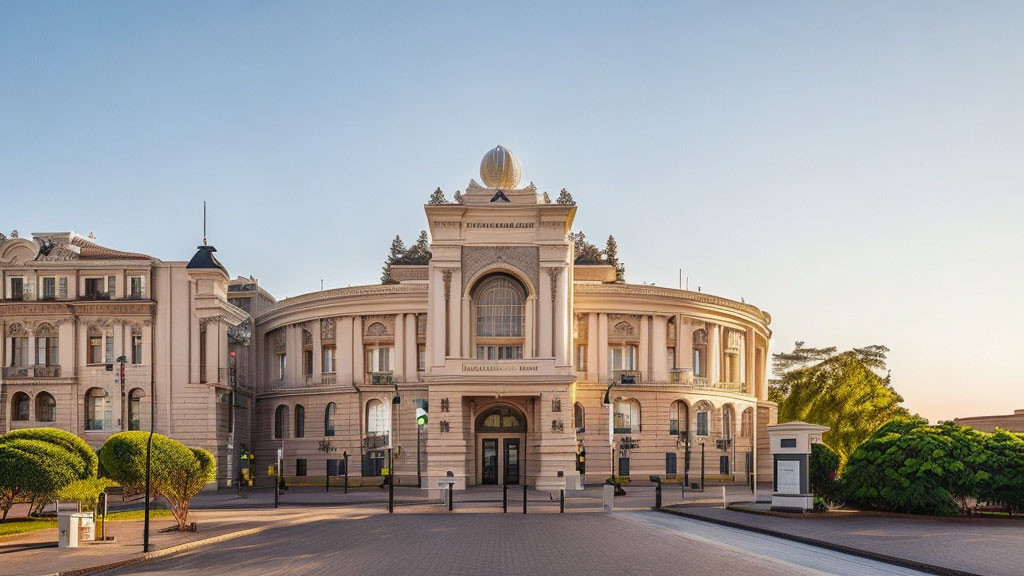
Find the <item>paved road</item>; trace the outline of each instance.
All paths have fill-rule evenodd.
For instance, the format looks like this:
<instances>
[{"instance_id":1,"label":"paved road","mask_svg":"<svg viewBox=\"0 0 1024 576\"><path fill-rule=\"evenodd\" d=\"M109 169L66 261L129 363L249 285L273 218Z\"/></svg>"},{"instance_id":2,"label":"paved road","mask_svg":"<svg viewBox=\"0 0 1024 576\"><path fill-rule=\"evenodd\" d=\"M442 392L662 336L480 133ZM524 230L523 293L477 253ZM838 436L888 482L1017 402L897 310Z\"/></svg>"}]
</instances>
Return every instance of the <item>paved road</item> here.
<instances>
[{"instance_id":1,"label":"paved road","mask_svg":"<svg viewBox=\"0 0 1024 576\"><path fill-rule=\"evenodd\" d=\"M131 567L111 574L337 574L384 575L421 574L523 575L550 574L591 576L595 574L704 575L718 573L746 573L760 576L829 574L859 576L866 574L909 575L917 572L773 538L653 512L629 512L561 515L555 514L520 515L423 513L386 515L374 510L348 509L311 513L307 522L274 528L261 534Z\"/></svg>"}]
</instances>

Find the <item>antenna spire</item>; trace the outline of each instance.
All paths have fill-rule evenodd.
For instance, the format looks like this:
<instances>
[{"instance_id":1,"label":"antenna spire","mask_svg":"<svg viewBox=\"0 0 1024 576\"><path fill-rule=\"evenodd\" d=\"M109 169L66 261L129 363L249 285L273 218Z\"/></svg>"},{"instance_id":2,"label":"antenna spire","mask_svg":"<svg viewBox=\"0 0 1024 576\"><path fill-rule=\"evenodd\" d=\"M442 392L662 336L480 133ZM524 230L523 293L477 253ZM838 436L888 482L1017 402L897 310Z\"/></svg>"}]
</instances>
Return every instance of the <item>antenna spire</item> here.
<instances>
[{"instance_id":1,"label":"antenna spire","mask_svg":"<svg viewBox=\"0 0 1024 576\"><path fill-rule=\"evenodd\" d=\"M207 245L207 217L206 206L206 202L204 199L203 204L203 246Z\"/></svg>"}]
</instances>

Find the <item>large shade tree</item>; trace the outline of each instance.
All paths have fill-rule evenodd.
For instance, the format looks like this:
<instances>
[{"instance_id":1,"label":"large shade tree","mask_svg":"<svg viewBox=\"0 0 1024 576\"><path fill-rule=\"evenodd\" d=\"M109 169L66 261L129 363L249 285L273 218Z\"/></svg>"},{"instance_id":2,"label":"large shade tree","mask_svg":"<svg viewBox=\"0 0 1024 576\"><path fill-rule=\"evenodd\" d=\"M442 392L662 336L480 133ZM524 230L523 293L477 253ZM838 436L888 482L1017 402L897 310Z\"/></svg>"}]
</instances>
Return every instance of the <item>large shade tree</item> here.
<instances>
[{"instance_id":1,"label":"large shade tree","mask_svg":"<svg viewBox=\"0 0 1024 576\"><path fill-rule=\"evenodd\" d=\"M0 437L0 520L5 519L16 498L28 500L35 513L54 499L60 491L77 481L96 477L97 470L97 457L91 448L78 436L56 428L30 428L12 431Z\"/></svg>"},{"instance_id":2,"label":"large shade tree","mask_svg":"<svg viewBox=\"0 0 1024 576\"><path fill-rule=\"evenodd\" d=\"M160 434L153 434L150 489L151 496L161 496L167 501L181 531L186 529L191 499L208 483L215 479L216 467L214 457L208 450L189 447L177 441ZM127 493L144 493L146 480L146 457L148 432L138 431L116 433L109 437L100 451L100 460L105 475L120 484Z\"/></svg>"},{"instance_id":3,"label":"large shade tree","mask_svg":"<svg viewBox=\"0 0 1024 576\"><path fill-rule=\"evenodd\" d=\"M773 369L782 378L770 387L769 398L779 404L779 422L803 421L830 427L823 439L845 462L854 449L884 423L896 417L907 415L907 410L899 405L904 399L893 389L889 376L879 375L886 367L885 361L888 347L874 345L838 353L835 347L823 348L807 348L803 342L797 342L792 352L773 354Z\"/></svg>"}]
</instances>

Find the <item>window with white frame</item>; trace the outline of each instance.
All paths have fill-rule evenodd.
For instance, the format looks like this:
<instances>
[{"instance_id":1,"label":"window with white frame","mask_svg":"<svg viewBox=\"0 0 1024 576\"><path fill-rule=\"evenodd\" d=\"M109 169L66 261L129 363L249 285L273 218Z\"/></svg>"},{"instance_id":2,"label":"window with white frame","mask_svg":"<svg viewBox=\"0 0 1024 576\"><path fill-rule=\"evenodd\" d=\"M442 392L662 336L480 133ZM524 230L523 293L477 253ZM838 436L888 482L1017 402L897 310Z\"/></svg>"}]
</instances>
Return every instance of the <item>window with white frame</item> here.
<instances>
[{"instance_id":1,"label":"window with white frame","mask_svg":"<svg viewBox=\"0 0 1024 576\"><path fill-rule=\"evenodd\" d=\"M331 345L326 345L322 347L322 372L327 373L335 373L335 347Z\"/></svg>"},{"instance_id":2,"label":"window with white frame","mask_svg":"<svg viewBox=\"0 0 1024 576\"><path fill-rule=\"evenodd\" d=\"M387 373L393 371L394 353L394 348L389 346L375 346L366 348L366 371L372 373Z\"/></svg>"},{"instance_id":3,"label":"window with white frame","mask_svg":"<svg viewBox=\"0 0 1024 576\"><path fill-rule=\"evenodd\" d=\"M707 377L707 332L703 329L693 332L693 342L692 346L693 362L693 375L700 377Z\"/></svg>"},{"instance_id":4,"label":"window with white frame","mask_svg":"<svg viewBox=\"0 0 1024 576\"><path fill-rule=\"evenodd\" d=\"M385 405L385 403L378 399L372 399L367 403L366 414L366 428L368 435L377 436L386 436L390 429L390 414L388 408L389 404Z\"/></svg>"},{"instance_id":5,"label":"window with white frame","mask_svg":"<svg viewBox=\"0 0 1024 576\"><path fill-rule=\"evenodd\" d=\"M609 346L608 351L608 365L610 370L615 371L631 371L636 370L637 346L633 345L621 345L617 346Z\"/></svg>"},{"instance_id":6,"label":"window with white frame","mask_svg":"<svg viewBox=\"0 0 1024 576\"><path fill-rule=\"evenodd\" d=\"M25 280L21 277L8 277L8 289L7 298L11 300L23 300L25 297Z\"/></svg>"},{"instance_id":7,"label":"window with white frame","mask_svg":"<svg viewBox=\"0 0 1024 576\"><path fill-rule=\"evenodd\" d=\"M711 431L711 417L712 407L707 401L700 401L696 407L696 435L700 437L706 437L710 435Z\"/></svg>"},{"instance_id":8,"label":"window with white frame","mask_svg":"<svg viewBox=\"0 0 1024 576\"><path fill-rule=\"evenodd\" d=\"M615 434L638 434L641 430L641 412L639 400L633 399L622 399L615 402L613 414L613 426Z\"/></svg>"},{"instance_id":9,"label":"window with white frame","mask_svg":"<svg viewBox=\"0 0 1024 576\"><path fill-rule=\"evenodd\" d=\"M476 356L483 360L504 360L519 359L523 358L526 290L518 280L505 274L495 274L484 279L473 290Z\"/></svg>"},{"instance_id":10,"label":"window with white frame","mask_svg":"<svg viewBox=\"0 0 1024 576\"><path fill-rule=\"evenodd\" d=\"M669 421L669 433L674 436L687 436L689 428L689 409L685 402L678 400L670 404Z\"/></svg>"},{"instance_id":11,"label":"window with white frame","mask_svg":"<svg viewBox=\"0 0 1024 576\"><path fill-rule=\"evenodd\" d=\"M138 300L139 299L145 299L145 276L131 276L129 279L129 298Z\"/></svg>"},{"instance_id":12,"label":"window with white frame","mask_svg":"<svg viewBox=\"0 0 1024 576\"><path fill-rule=\"evenodd\" d=\"M141 332L132 329L132 341L131 364L143 364L143 338Z\"/></svg>"},{"instance_id":13,"label":"window with white frame","mask_svg":"<svg viewBox=\"0 0 1024 576\"><path fill-rule=\"evenodd\" d=\"M276 355L278 374L278 380L285 380L287 366L286 365L286 354L280 353Z\"/></svg>"},{"instance_id":14,"label":"window with white frame","mask_svg":"<svg viewBox=\"0 0 1024 576\"><path fill-rule=\"evenodd\" d=\"M104 390L97 388L92 388L86 393L85 402L85 430L90 431L99 431L111 428L111 408L109 400Z\"/></svg>"},{"instance_id":15,"label":"window with white frame","mask_svg":"<svg viewBox=\"0 0 1024 576\"><path fill-rule=\"evenodd\" d=\"M29 361L28 338L21 335L21 337L14 337L10 338L9 366L16 367L22 367L27 366Z\"/></svg>"},{"instance_id":16,"label":"window with white frame","mask_svg":"<svg viewBox=\"0 0 1024 576\"><path fill-rule=\"evenodd\" d=\"M43 300L55 300L57 292L56 277L45 277L41 279L41 290L39 293L39 298Z\"/></svg>"}]
</instances>

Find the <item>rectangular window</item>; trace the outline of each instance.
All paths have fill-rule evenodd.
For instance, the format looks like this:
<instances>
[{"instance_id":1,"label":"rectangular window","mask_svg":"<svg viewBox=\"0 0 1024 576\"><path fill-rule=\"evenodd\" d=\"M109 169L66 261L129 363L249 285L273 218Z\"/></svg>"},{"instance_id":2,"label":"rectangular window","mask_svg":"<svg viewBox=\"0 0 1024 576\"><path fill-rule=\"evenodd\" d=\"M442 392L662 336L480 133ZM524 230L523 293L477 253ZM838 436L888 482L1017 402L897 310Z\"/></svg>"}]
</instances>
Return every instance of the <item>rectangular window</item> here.
<instances>
[{"instance_id":1,"label":"rectangular window","mask_svg":"<svg viewBox=\"0 0 1024 576\"><path fill-rule=\"evenodd\" d=\"M132 333L132 355L131 364L143 364L143 353L142 335L138 333Z\"/></svg>"},{"instance_id":2,"label":"rectangular window","mask_svg":"<svg viewBox=\"0 0 1024 576\"><path fill-rule=\"evenodd\" d=\"M335 348L332 346L324 346L322 350L322 372L327 373L335 373Z\"/></svg>"},{"instance_id":3,"label":"rectangular window","mask_svg":"<svg viewBox=\"0 0 1024 576\"><path fill-rule=\"evenodd\" d=\"M103 364L103 336L94 334L89 336L89 349L88 364Z\"/></svg>"},{"instance_id":4,"label":"rectangular window","mask_svg":"<svg viewBox=\"0 0 1024 576\"><path fill-rule=\"evenodd\" d=\"M621 346L619 347L609 348L608 352L610 369L614 371L621 370L636 370L636 346Z\"/></svg>"},{"instance_id":5,"label":"rectangular window","mask_svg":"<svg viewBox=\"0 0 1024 576\"><path fill-rule=\"evenodd\" d=\"M114 360L114 341L112 333L109 332L105 334L105 363L112 364Z\"/></svg>"},{"instance_id":6,"label":"rectangular window","mask_svg":"<svg viewBox=\"0 0 1024 576\"><path fill-rule=\"evenodd\" d=\"M11 339L12 343L11 350L11 357L10 366L15 367L20 367L27 366L29 353L28 348L28 337L16 337Z\"/></svg>"},{"instance_id":7,"label":"rectangular window","mask_svg":"<svg viewBox=\"0 0 1024 576\"><path fill-rule=\"evenodd\" d=\"M36 337L36 359L35 364L44 366L48 365L47 358L48 347L47 346L49 338L44 337Z\"/></svg>"},{"instance_id":8,"label":"rectangular window","mask_svg":"<svg viewBox=\"0 0 1024 576\"><path fill-rule=\"evenodd\" d=\"M93 300L100 299L106 296L105 283L104 278L85 278L85 298Z\"/></svg>"},{"instance_id":9,"label":"rectangular window","mask_svg":"<svg viewBox=\"0 0 1024 576\"><path fill-rule=\"evenodd\" d=\"M305 350L303 354L303 373L308 376L313 374L313 350Z\"/></svg>"},{"instance_id":10,"label":"rectangular window","mask_svg":"<svg viewBox=\"0 0 1024 576\"><path fill-rule=\"evenodd\" d=\"M68 299L68 279L65 277L60 277L58 283L58 297L61 299Z\"/></svg>"},{"instance_id":11,"label":"rectangular window","mask_svg":"<svg viewBox=\"0 0 1024 576\"><path fill-rule=\"evenodd\" d=\"M392 359L393 361L393 348L384 347L378 348L369 348L367 351L367 372L391 372L393 368Z\"/></svg>"},{"instance_id":12,"label":"rectangular window","mask_svg":"<svg viewBox=\"0 0 1024 576\"><path fill-rule=\"evenodd\" d=\"M56 296L56 278L52 277L42 278L42 286L41 299L46 300L55 300Z\"/></svg>"},{"instance_id":13,"label":"rectangular window","mask_svg":"<svg viewBox=\"0 0 1024 576\"><path fill-rule=\"evenodd\" d=\"M12 300L24 300L24 279L19 277L11 277L10 282L9 298Z\"/></svg>"},{"instance_id":14,"label":"rectangular window","mask_svg":"<svg viewBox=\"0 0 1024 576\"><path fill-rule=\"evenodd\" d=\"M143 280L143 276L134 276L129 278L130 286L130 298L138 300L144 298Z\"/></svg>"},{"instance_id":15,"label":"rectangular window","mask_svg":"<svg viewBox=\"0 0 1024 576\"><path fill-rule=\"evenodd\" d=\"M278 376L278 380L285 380L286 370L286 354L277 354Z\"/></svg>"},{"instance_id":16,"label":"rectangular window","mask_svg":"<svg viewBox=\"0 0 1024 576\"><path fill-rule=\"evenodd\" d=\"M696 432L697 436L708 436L709 432L709 412L697 412L697 430Z\"/></svg>"},{"instance_id":17,"label":"rectangular window","mask_svg":"<svg viewBox=\"0 0 1024 576\"><path fill-rule=\"evenodd\" d=\"M296 459L296 476L307 476L307 459Z\"/></svg>"},{"instance_id":18,"label":"rectangular window","mask_svg":"<svg viewBox=\"0 0 1024 576\"><path fill-rule=\"evenodd\" d=\"M417 367L418 371L425 371L426 359L426 344L418 344L418 363Z\"/></svg>"},{"instance_id":19,"label":"rectangular window","mask_svg":"<svg viewBox=\"0 0 1024 576\"><path fill-rule=\"evenodd\" d=\"M207 334L205 330L201 330L199 336L199 371L200 383L206 383L207 381Z\"/></svg>"},{"instance_id":20,"label":"rectangular window","mask_svg":"<svg viewBox=\"0 0 1024 576\"><path fill-rule=\"evenodd\" d=\"M114 298L116 293L116 276L108 276L107 281L106 290L108 298Z\"/></svg>"},{"instance_id":21,"label":"rectangular window","mask_svg":"<svg viewBox=\"0 0 1024 576\"><path fill-rule=\"evenodd\" d=\"M587 344L577 344L576 364L576 368L577 372L585 372L587 369Z\"/></svg>"}]
</instances>

